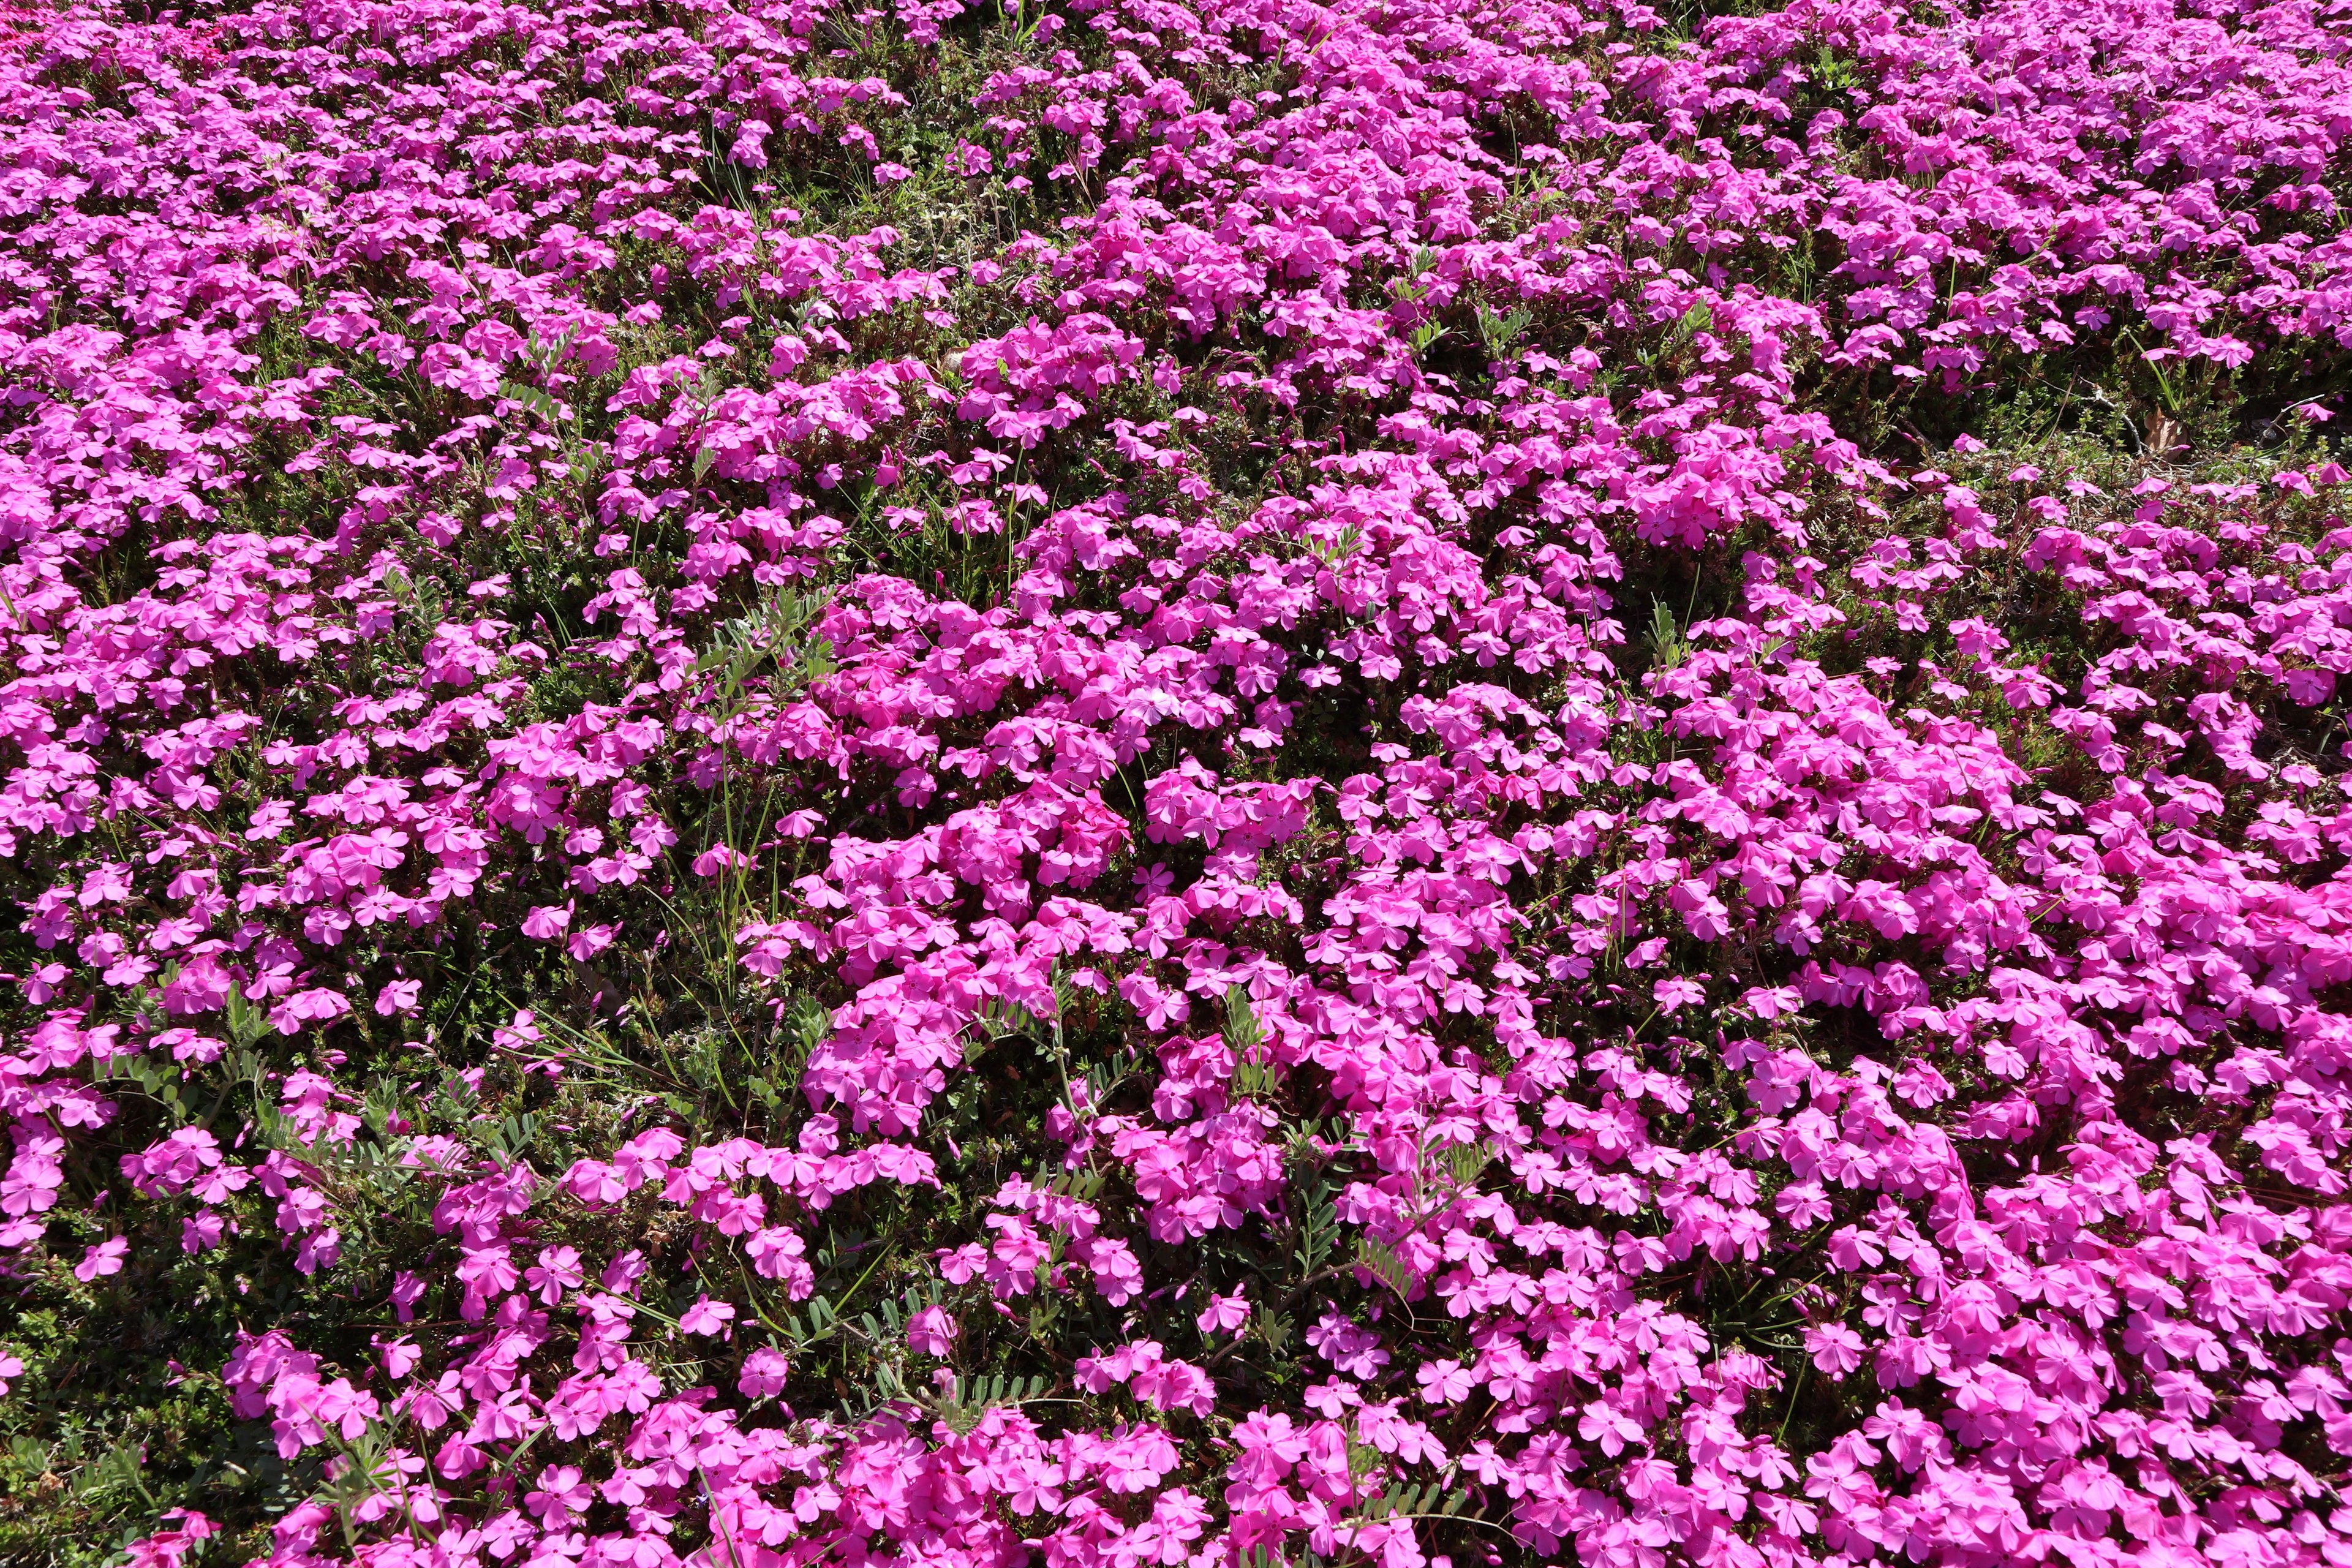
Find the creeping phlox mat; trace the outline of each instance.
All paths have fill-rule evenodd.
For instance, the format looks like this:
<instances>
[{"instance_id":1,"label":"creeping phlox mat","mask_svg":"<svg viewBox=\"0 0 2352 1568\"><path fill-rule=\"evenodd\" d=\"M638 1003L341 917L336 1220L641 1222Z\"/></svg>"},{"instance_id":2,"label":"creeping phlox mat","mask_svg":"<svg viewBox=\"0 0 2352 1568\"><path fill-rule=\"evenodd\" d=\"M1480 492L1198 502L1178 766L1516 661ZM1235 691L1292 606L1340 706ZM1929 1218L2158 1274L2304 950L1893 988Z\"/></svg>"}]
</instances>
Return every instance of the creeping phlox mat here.
<instances>
[{"instance_id":1,"label":"creeping phlox mat","mask_svg":"<svg viewBox=\"0 0 2352 1568\"><path fill-rule=\"evenodd\" d=\"M2352 1563L2351 810L2352 497L2336 422L2352 382L2352 6L2344 0L62 0L0 14L0 1560L83 1568L1409 1568Z\"/></svg>"}]
</instances>

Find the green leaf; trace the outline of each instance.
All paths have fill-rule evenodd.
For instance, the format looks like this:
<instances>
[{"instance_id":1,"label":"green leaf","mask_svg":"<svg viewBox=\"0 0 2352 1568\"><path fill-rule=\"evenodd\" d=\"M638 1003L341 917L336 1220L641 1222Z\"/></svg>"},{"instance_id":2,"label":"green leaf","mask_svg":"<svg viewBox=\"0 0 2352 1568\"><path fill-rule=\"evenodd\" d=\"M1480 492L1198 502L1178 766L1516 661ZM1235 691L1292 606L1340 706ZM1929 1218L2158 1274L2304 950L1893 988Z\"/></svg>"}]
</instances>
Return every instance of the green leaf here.
<instances>
[{"instance_id":1,"label":"green leaf","mask_svg":"<svg viewBox=\"0 0 2352 1568\"><path fill-rule=\"evenodd\" d=\"M512 381L501 381L499 387L500 396L527 409L551 426L560 426L562 422L561 408L554 399L542 390Z\"/></svg>"},{"instance_id":2,"label":"green leaf","mask_svg":"<svg viewBox=\"0 0 2352 1568\"><path fill-rule=\"evenodd\" d=\"M1505 312L1497 312L1482 305L1477 310L1481 336L1490 352L1498 355L1505 352L1523 335L1532 321L1532 311L1525 307Z\"/></svg>"},{"instance_id":3,"label":"green leaf","mask_svg":"<svg viewBox=\"0 0 2352 1568\"><path fill-rule=\"evenodd\" d=\"M1662 669L1672 669L1681 665L1689 656L1690 645L1673 612L1663 600L1654 604L1653 621L1648 638L1655 667Z\"/></svg>"},{"instance_id":4,"label":"green leaf","mask_svg":"<svg viewBox=\"0 0 2352 1568\"><path fill-rule=\"evenodd\" d=\"M1416 1282L1413 1272L1392 1249L1369 1236L1359 1237L1356 1262L1393 1291L1401 1300L1408 1299Z\"/></svg>"},{"instance_id":5,"label":"green leaf","mask_svg":"<svg viewBox=\"0 0 2352 1568\"><path fill-rule=\"evenodd\" d=\"M1240 1058L1264 1040L1264 1030L1255 1013L1249 994L1243 985L1236 984L1229 987L1225 998L1225 1020L1223 1032L1225 1044Z\"/></svg>"},{"instance_id":6,"label":"green leaf","mask_svg":"<svg viewBox=\"0 0 2352 1568\"><path fill-rule=\"evenodd\" d=\"M1357 553L1362 540L1361 525L1349 524L1331 541L1308 540L1308 548L1311 553L1327 567L1334 567Z\"/></svg>"},{"instance_id":7,"label":"green leaf","mask_svg":"<svg viewBox=\"0 0 2352 1568\"><path fill-rule=\"evenodd\" d=\"M1494 1157L1494 1150L1484 1141L1476 1143L1453 1146L1447 1150L1447 1161L1457 1187L1467 1188L1473 1186Z\"/></svg>"}]
</instances>

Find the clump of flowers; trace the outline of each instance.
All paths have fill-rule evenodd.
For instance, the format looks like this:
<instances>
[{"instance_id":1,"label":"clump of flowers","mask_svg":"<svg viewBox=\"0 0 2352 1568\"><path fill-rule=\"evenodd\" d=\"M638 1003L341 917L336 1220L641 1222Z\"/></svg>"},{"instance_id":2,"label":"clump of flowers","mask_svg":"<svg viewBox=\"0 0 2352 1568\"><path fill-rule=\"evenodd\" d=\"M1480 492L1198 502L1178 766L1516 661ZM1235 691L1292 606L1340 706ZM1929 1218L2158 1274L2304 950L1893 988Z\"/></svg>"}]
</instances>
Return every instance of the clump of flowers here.
<instances>
[{"instance_id":1,"label":"clump of flowers","mask_svg":"<svg viewBox=\"0 0 2352 1568\"><path fill-rule=\"evenodd\" d=\"M1037 0L996 9L953 0L273 0L166 7L87 0L0 15L0 868L17 914L0 1005L1 1550L166 1568L791 1568L827 1562L1097 1567L2352 1562L2352 532L2332 421L2352 365L2352 5L1986 0L1931 11L1828 0L1727 16L1616 0Z\"/></svg>"}]
</instances>

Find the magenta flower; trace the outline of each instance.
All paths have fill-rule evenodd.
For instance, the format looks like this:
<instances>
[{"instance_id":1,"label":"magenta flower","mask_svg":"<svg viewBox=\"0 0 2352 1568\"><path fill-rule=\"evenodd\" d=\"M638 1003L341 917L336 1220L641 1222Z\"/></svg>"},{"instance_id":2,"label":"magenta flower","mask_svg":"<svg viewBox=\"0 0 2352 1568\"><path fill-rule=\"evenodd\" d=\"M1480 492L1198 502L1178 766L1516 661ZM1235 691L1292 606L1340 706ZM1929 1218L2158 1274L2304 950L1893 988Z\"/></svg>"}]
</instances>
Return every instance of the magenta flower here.
<instances>
[{"instance_id":1,"label":"magenta flower","mask_svg":"<svg viewBox=\"0 0 2352 1568\"><path fill-rule=\"evenodd\" d=\"M762 1348L752 1352L745 1360L737 1388L748 1399L763 1399L781 1394L789 1378L789 1363L782 1353L772 1349Z\"/></svg>"},{"instance_id":2,"label":"magenta flower","mask_svg":"<svg viewBox=\"0 0 2352 1568\"><path fill-rule=\"evenodd\" d=\"M1219 1332L1230 1333L1237 1331L1248 1321L1251 1309L1244 1292L1238 1290L1231 1296L1211 1294L1207 1304L1196 1317L1196 1324L1203 1336Z\"/></svg>"},{"instance_id":3,"label":"magenta flower","mask_svg":"<svg viewBox=\"0 0 2352 1568\"><path fill-rule=\"evenodd\" d=\"M919 1353L936 1356L946 1356L952 1346L958 1329L955 1319L940 1306L930 1306L924 1309L908 1320L907 1337L908 1346Z\"/></svg>"},{"instance_id":4,"label":"magenta flower","mask_svg":"<svg viewBox=\"0 0 2352 1568\"><path fill-rule=\"evenodd\" d=\"M698 1299L678 1320L678 1329L686 1334L708 1336L732 1333L728 1326L736 1314L733 1305L704 1296Z\"/></svg>"},{"instance_id":5,"label":"magenta flower","mask_svg":"<svg viewBox=\"0 0 2352 1568\"><path fill-rule=\"evenodd\" d=\"M576 1516L586 1512L593 1500L593 1493L578 1468L567 1466L551 1466L540 1473L538 1485L525 1495L526 1507L547 1529L562 1529Z\"/></svg>"},{"instance_id":6,"label":"magenta flower","mask_svg":"<svg viewBox=\"0 0 2352 1568\"><path fill-rule=\"evenodd\" d=\"M77 1279L88 1283L122 1272L131 1244L126 1237L117 1236L86 1248L84 1258L74 1266L72 1272Z\"/></svg>"}]
</instances>

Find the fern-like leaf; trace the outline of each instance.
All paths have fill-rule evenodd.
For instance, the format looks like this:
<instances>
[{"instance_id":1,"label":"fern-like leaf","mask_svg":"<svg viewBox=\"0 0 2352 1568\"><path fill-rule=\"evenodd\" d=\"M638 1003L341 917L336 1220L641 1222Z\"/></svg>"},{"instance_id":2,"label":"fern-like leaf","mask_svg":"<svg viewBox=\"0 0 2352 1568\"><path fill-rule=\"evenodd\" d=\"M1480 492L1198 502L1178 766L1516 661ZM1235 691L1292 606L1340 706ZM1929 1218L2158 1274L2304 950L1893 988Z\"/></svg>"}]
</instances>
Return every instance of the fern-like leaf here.
<instances>
[{"instance_id":1,"label":"fern-like leaf","mask_svg":"<svg viewBox=\"0 0 2352 1568\"><path fill-rule=\"evenodd\" d=\"M1401 1300L1408 1299L1417 1282L1413 1272L1399 1255L1384 1244L1366 1235L1359 1239L1356 1262L1395 1292Z\"/></svg>"}]
</instances>

